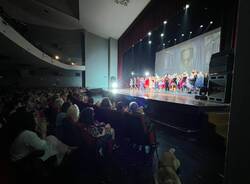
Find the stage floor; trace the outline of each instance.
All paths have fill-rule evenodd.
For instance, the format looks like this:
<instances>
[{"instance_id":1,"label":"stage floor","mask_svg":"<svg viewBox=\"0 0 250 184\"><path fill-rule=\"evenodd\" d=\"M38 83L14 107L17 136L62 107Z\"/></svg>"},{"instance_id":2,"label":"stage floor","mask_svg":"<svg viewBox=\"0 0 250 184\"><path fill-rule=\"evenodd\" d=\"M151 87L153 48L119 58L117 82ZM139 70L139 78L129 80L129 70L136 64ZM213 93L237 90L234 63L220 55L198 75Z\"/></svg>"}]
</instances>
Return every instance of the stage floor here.
<instances>
[{"instance_id":1,"label":"stage floor","mask_svg":"<svg viewBox=\"0 0 250 184\"><path fill-rule=\"evenodd\" d=\"M193 106L202 107L229 107L229 104L225 104L221 103L210 102L206 100L201 100L195 99L195 95L191 94L184 93L180 92L170 92L150 90L143 90L145 91L126 89L108 89L104 91L110 92L114 94L125 95L129 96L142 98L152 100L160 101L170 103L181 104Z\"/></svg>"}]
</instances>

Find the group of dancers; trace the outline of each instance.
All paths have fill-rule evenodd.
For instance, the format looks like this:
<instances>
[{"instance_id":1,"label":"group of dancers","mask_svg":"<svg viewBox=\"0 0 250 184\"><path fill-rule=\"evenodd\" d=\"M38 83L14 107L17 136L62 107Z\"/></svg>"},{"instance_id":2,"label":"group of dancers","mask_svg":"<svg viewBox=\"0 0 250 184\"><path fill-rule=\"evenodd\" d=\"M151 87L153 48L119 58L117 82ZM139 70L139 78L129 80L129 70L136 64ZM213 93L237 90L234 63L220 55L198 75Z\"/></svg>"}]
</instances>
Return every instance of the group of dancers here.
<instances>
[{"instance_id":1,"label":"group of dancers","mask_svg":"<svg viewBox=\"0 0 250 184\"><path fill-rule=\"evenodd\" d=\"M208 76L207 73L199 72L195 70L194 70L189 74L186 72L179 74L176 73L171 75L170 74L166 74L166 75L161 77L156 75L157 76L140 77L136 77L130 78L130 82L129 83L130 89L145 90L150 89L154 90L167 91L179 91L191 93L195 93L199 91L202 88L206 88Z\"/></svg>"}]
</instances>

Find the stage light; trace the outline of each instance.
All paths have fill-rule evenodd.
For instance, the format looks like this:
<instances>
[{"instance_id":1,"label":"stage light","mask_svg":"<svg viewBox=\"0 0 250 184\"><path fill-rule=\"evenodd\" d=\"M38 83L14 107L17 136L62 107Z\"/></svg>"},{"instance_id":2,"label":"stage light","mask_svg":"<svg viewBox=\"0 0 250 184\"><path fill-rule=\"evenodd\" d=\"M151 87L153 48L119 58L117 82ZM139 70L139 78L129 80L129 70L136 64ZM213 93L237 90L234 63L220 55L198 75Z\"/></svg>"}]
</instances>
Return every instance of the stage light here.
<instances>
[{"instance_id":1,"label":"stage light","mask_svg":"<svg viewBox=\"0 0 250 184\"><path fill-rule=\"evenodd\" d=\"M192 31L188 32L191 34L192 34Z\"/></svg>"},{"instance_id":2,"label":"stage light","mask_svg":"<svg viewBox=\"0 0 250 184\"><path fill-rule=\"evenodd\" d=\"M210 21L210 24L213 24L213 21Z\"/></svg>"},{"instance_id":3,"label":"stage light","mask_svg":"<svg viewBox=\"0 0 250 184\"><path fill-rule=\"evenodd\" d=\"M147 71L146 70L145 75L146 77L150 75L151 74Z\"/></svg>"},{"instance_id":4,"label":"stage light","mask_svg":"<svg viewBox=\"0 0 250 184\"><path fill-rule=\"evenodd\" d=\"M71 65L75 65L72 61Z\"/></svg>"},{"instance_id":5,"label":"stage light","mask_svg":"<svg viewBox=\"0 0 250 184\"><path fill-rule=\"evenodd\" d=\"M184 37L186 35L183 34L180 36Z\"/></svg>"},{"instance_id":6,"label":"stage light","mask_svg":"<svg viewBox=\"0 0 250 184\"><path fill-rule=\"evenodd\" d=\"M56 60L59 60L60 58L57 54L55 57Z\"/></svg>"},{"instance_id":7,"label":"stage light","mask_svg":"<svg viewBox=\"0 0 250 184\"><path fill-rule=\"evenodd\" d=\"M190 8L190 5L188 4L187 3L184 9L188 10L186 9Z\"/></svg>"},{"instance_id":8,"label":"stage light","mask_svg":"<svg viewBox=\"0 0 250 184\"><path fill-rule=\"evenodd\" d=\"M201 25L200 24L200 28L203 28L205 26Z\"/></svg>"},{"instance_id":9,"label":"stage light","mask_svg":"<svg viewBox=\"0 0 250 184\"><path fill-rule=\"evenodd\" d=\"M117 89L118 87L118 83L117 82L113 82L111 85L112 90L113 89Z\"/></svg>"},{"instance_id":10,"label":"stage light","mask_svg":"<svg viewBox=\"0 0 250 184\"><path fill-rule=\"evenodd\" d=\"M164 33L160 33L162 34L159 36L164 37Z\"/></svg>"},{"instance_id":11,"label":"stage light","mask_svg":"<svg viewBox=\"0 0 250 184\"><path fill-rule=\"evenodd\" d=\"M153 34L150 32L148 32L148 36L151 36Z\"/></svg>"},{"instance_id":12,"label":"stage light","mask_svg":"<svg viewBox=\"0 0 250 184\"><path fill-rule=\"evenodd\" d=\"M165 46L165 43L163 43L163 46Z\"/></svg>"},{"instance_id":13,"label":"stage light","mask_svg":"<svg viewBox=\"0 0 250 184\"><path fill-rule=\"evenodd\" d=\"M167 23L166 19L163 23L165 26Z\"/></svg>"},{"instance_id":14,"label":"stage light","mask_svg":"<svg viewBox=\"0 0 250 184\"><path fill-rule=\"evenodd\" d=\"M176 37L174 40L175 41L177 41Z\"/></svg>"},{"instance_id":15,"label":"stage light","mask_svg":"<svg viewBox=\"0 0 250 184\"><path fill-rule=\"evenodd\" d=\"M135 73L133 72L131 72L131 74L133 77Z\"/></svg>"},{"instance_id":16,"label":"stage light","mask_svg":"<svg viewBox=\"0 0 250 184\"><path fill-rule=\"evenodd\" d=\"M152 42L151 39L150 41L149 39L148 44L150 44L151 46Z\"/></svg>"}]
</instances>

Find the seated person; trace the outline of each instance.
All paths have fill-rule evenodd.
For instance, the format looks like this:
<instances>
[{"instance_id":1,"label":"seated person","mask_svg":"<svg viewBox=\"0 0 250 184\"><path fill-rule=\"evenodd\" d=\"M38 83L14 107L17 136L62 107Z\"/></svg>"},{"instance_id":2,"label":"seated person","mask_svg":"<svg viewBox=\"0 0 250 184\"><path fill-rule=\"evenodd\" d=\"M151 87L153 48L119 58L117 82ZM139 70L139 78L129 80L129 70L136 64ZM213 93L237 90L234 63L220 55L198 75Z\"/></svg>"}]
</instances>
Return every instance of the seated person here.
<instances>
[{"instance_id":1,"label":"seated person","mask_svg":"<svg viewBox=\"0 0 250 184\"><path fill-rule=\"evenodd\" d=\"M11 145L10 150L11 161L16 162L30 155L32 152L37 151L44 151L44 154L39 158L43 161L49 160L48 159L53 156L56 156L57 160L57 165L60 165L64 157L67 153L70 153L71 149L70 147L64 144L55 137L54 136L50 136L46 137L46 133L45 132L41 132L42 137L39 137L37 133L36 132L36 123L34 118L32 114L24 111L20 111L22 112L17 112L13 115L11 119L13 127L12 131L14 140Z\"/></svg>"},{"instance_id":2,"label":"seated person","mask_svg":"<svg viewBox=\"0 0 250 184\"><path fill-rule=\"evenodd\" d=\"M131 102L129 105L129 110L128 108L129 113L136 115L140 114L138 115L144 115L143 107L139 107L137 103L135 102Z\"/></svg>"},{"instance_id":3,"label":"seated person","mask_svg":"<svg viewBox=\"0 0 250 184\"><path fill-rule=\"evenodd\" d=\"M80 132L76 126L79 119L79 110L77 105L72 105L68 108L66 118L63 119L62 126L62 142L63 142L68 145L73 146L79 146L81 145Z\"/></svg>"},{"instance_id":4,"label":"seated person","mask_svg":"<svg viewBox=\"0 0 250 184\"><path fill-rule=\"evenodd\" d=\"M108 97L104 97L106 98L103 98L100 104L100 108L107 109L112 109L112 104L109 98Z\"/></svg>"},{"instance_id":5,"label":"seated person","mask_svg":"<svg viewBox=\"0 0 250 184\"><path fill-rule=\"evenodd\" d=\"M68 102L66 102L62 105L61 112L58 113L56 119L56 134L57 138L61 139L62 137L62 123L64 118L66 118L67 112L69 108L72 105Z\"/></svg>"},{"instance_id":6,"label":"seated person","mask_svg":"<svg viewBox=\"0 0 250 184\"><path fill-rule=\"evenodd\" d=\"M81 112L78 126L80 127L82 134L85 139L85 141L90 147L94 140L95 142L96 140L97 148L101 156L103 156L103 149L107 148L107 144L114 141L115 137L115 133L114 129L109 125L111 124L98 123L100 122L95 121L94 116L94 109L90 107L85 109Z\"/></svg>"},{"instance_id":7,"label":"seated person","mask_svg":"<svg viewBox=\"0 0 250 184\"><path fill-rule=\"evenodd\" d=\"M119 101L116 106L117 113L118 112L122 112L122 113L127 111L127 109L125 105L122 101Z\"/></svg>"}]
</instances>

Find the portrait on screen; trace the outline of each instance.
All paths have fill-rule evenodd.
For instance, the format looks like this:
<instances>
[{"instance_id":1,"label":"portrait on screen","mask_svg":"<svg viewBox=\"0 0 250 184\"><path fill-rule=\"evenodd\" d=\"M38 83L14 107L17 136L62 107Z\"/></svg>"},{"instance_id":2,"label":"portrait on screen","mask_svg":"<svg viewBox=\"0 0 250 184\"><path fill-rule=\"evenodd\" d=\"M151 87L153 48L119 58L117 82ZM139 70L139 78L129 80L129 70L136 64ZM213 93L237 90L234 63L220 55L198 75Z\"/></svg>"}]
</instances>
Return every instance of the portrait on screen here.
<instances>
[{"instance_id":1,"label":"portrait on screen","mask_svg":"<svg viewBox=\"0 0 250 184\"><path fill-rule=\"evenodd\" d=\"M182 48L180 53L181 55L180 71L187 71L189 72L193 70L193 66L194 54L194 47L193 49L192 45L187 45Z\"/></svg>"}]
</instances>

